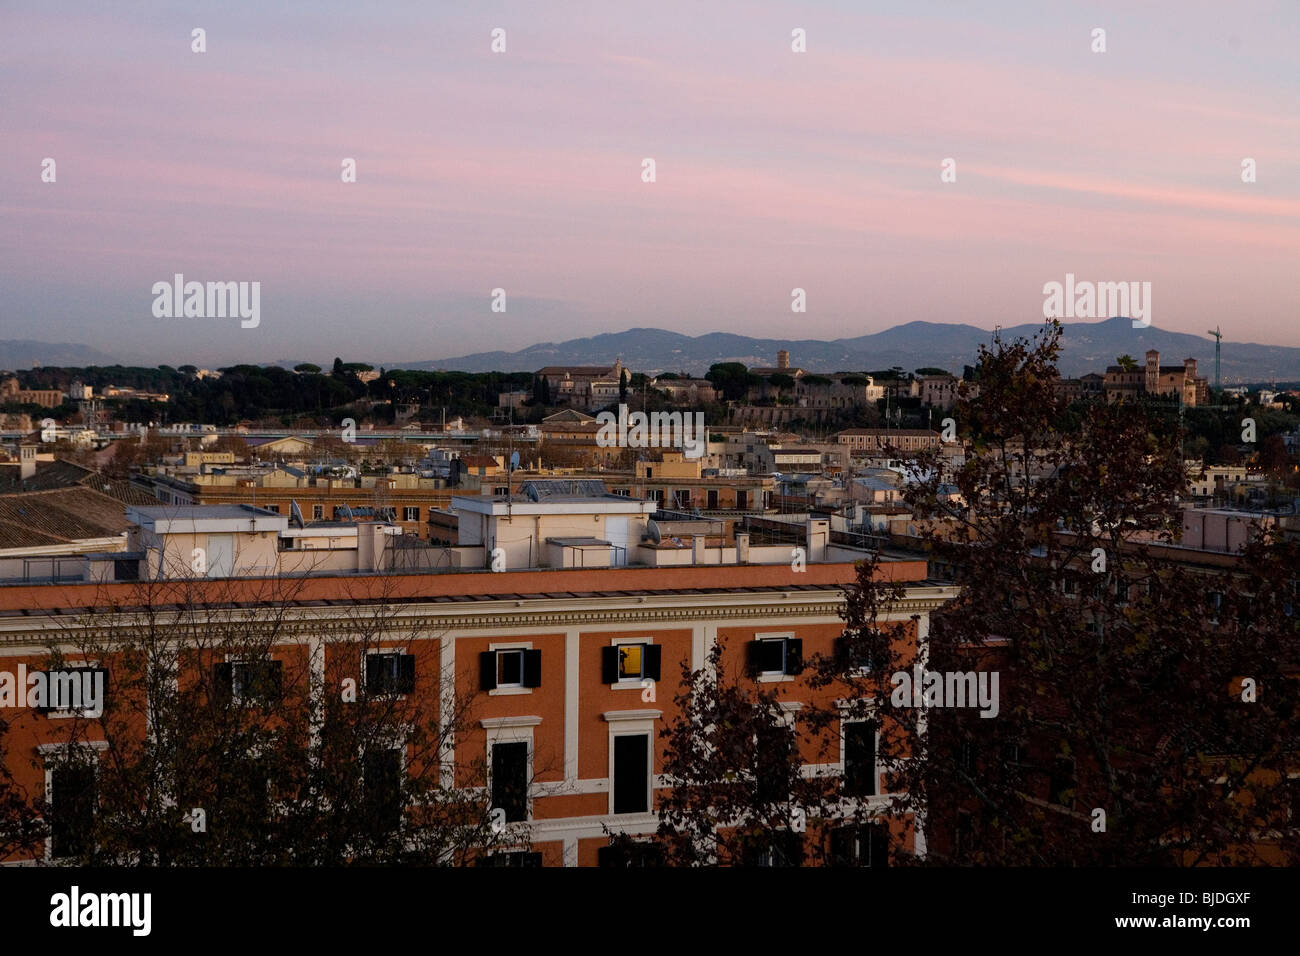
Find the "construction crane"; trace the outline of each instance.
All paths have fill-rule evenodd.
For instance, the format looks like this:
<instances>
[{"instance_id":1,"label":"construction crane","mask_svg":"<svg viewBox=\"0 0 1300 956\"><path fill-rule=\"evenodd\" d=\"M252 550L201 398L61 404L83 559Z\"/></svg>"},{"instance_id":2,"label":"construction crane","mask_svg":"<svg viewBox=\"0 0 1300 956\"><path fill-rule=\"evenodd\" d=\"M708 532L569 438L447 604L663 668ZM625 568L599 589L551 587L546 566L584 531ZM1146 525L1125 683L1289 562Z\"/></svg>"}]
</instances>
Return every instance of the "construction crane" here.
<instances>
[{"instance_id":1,"label":"construction crane","mask_svg":"<svg viewBox=\"0 0 1300 956\"><path fill-rule=\"evenodd\" d=\"M1215 386L1216 390L1220 388L1220 368L1221 342L1222 334L1217 325L1215 330L1211 330L1207 332L1216 339L1215 366Z\"/></svg>"}]
</instances>

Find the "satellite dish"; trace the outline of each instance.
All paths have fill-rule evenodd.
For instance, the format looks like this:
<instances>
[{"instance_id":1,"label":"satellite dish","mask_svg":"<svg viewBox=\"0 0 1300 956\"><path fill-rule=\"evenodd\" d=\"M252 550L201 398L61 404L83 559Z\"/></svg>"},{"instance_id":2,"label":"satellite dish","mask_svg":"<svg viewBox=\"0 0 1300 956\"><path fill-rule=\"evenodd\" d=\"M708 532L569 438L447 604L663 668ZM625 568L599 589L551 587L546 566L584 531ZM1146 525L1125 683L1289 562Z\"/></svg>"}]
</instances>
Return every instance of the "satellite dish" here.
<instances>
[{"instance_id":1,"label":"satellite dish","mask_svg":"<svg viewBox=\"0 0 1300 956\"><path fill-rule=\"evenodd\" d=\"M530 501L536 502L540 502L540 496L535 485L530 483L526 485L526 494Z\"/></svg>"},{"instance_id":2,"label":"satellite dish","mask_svg":"<svg viewBox=\"0 0 1300 956\"><path fill-rule=\"evenodd\" d=\"M346 520L353 520L354 516L352 511L349 505L345 504L341 506L340 515Z\"/></svg>"},{"instance_id":3,"label":"satellite dish","mask_svg":"<svg viewBox=\"0 0 1300 956\"><path fill-rule=\"evenodd\" d=\"M295 525L300 529L306 527L301 510L296 501L291 500L291 505L290 524Z\"/></svg>"},{"instance_id":4,"label":"satellite dish","mask_svg":"<svg viewBox=\"0 0 1300 956\"><path fill-rule=\"evenodd\" d=\"M646 534L654 544L659 544L662 540L662 534L658 524L654 519L649 519L647 523Z\"/></svg>"},{"instance_id":5,"label":"satellite dish","mask_svg":"<svg viewBox=\"0 0 1300 956\"><path fill-rule=\"evenodd\" d=\"M513 471L518 470L520 461L520 456L518 451L513 451L510 457L509 466L509 471L513 472Z\"/></svg>"}]
</instances>

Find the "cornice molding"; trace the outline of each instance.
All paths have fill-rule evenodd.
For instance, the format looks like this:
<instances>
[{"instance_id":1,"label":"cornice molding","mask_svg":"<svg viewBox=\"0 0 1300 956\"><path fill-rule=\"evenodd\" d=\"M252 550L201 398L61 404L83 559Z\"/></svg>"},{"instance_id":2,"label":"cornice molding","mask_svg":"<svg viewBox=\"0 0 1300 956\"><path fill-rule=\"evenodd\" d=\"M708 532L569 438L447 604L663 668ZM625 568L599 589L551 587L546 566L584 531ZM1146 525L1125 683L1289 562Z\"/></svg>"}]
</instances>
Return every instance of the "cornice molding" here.
<instances>
[{"instance_id":1,"label":"cornice molding","mask_svg":"<svg viewBox=\"0 0 1300 956\"><path fill-rule=\"evenodd\" d=\"M828 589L823 592L772 592L629 596L614 598L567 598L493 601L470 604L399 602L383 622L389 635L427 634L432 638L448 632L499 632L525 628L611 625L648 626L683 623L820 618L838 621L846 600L842 591ZM42 648L63 635L69 645L79 640L97 643L144 632L149 625L134 614L120 614L110 623L111 612L89 615L84 624L75 617L56 616L0 623L0 647L32 646ZM377 623L370 606L308 607L289 609L275 626L282 632L276 643L290 643L318 637L330 641L354 640ZM205 617L196 612L185 627L211 620L221 627L256 626L264 621L256 609L215 609ZM930 592L895 603L890 616L901 617L938 610L954 593L942 596ZM156 621L153 626L166 626L166 621Z\"/></svg>"}]
</instances>

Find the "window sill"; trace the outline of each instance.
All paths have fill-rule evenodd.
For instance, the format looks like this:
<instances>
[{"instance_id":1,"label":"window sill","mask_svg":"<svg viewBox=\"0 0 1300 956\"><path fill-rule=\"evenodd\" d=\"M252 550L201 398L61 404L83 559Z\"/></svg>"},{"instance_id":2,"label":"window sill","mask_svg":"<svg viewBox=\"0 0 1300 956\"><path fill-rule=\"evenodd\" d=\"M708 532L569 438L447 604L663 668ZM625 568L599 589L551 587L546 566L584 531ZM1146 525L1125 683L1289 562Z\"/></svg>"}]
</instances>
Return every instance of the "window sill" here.
<instances>
[{"instance_id":1,"label":"window sill","mask_svg":"<svg viewBox=\"0 0 1300 956\"><path fill-rule=\"evenodd\" d=\"M642 683L647 679L643 678L635 679L623 679L609 685L610 689L615 690L643 690L650 686L650 684Z\"/></svg>"},{"instance_id":2,"label":"window sill","mask_svg":"<svg viewBox=\"0 0 1300 956\"><path fill-rule=\"evenodd\" d=\"M760 674L757 678L757 682L762 683L791 682L796 679L796 675L781 674L775 673Z\"/></svg>"},{"instance_id":3,"label":"window sill","mask_svg":"<svg viewBox=\"0 0 1300 956\"><path fill-rule=\"evenodd\" d=\"M519 687L498 687L487 692L489 696L502 696L523 695L532 694L535 688Z\"/></svg>"}]
</instances>

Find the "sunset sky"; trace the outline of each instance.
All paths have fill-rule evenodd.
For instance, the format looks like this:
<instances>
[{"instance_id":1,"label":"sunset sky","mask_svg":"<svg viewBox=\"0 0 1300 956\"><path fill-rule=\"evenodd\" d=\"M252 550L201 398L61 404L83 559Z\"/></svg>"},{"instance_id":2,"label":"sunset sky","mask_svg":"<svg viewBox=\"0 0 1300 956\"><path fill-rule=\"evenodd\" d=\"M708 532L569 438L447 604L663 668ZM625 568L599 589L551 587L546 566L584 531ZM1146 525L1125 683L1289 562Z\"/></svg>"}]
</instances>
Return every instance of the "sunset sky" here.
<instances>
[{"instance_id":1,"label":"sunset sky","mask_svg":"<svg viewBox=\"0 0 1300 956\"><path fill-rule=\"evenodd\" d=\"M1300 2L1047 3L708 2L130 3L0 2L0 338L81 342L137 364L301 360L415 361L647 326L794 338L855 336L914 319L995 326L1041 319L1044 284L1074 273L1080 280L1152 282L1152 326L1197 334L1219 322L1229 340L1300 346ZM155 319L151 286L178 273L197 281L260 281L261 323L253 330L232 319ZM807 290L807 314L790 313L791 288ZM357 159L357 183L340 182L343 158ZM206 29L207 53L191 53L192 28ZM492 28L506 29L507 52L490 52ZM494 287L507 290L507 313L489 310ZM793 28L807 30L807 53L791 52ZM956 159L957 182L940 182L943 158ZM642 158L656 160L657 182L641 182ZM1093 27L1106 29L1106 53L1091 52ZM57 182L41 182L43 158L56 159ZM1242 183L1243 158L1256 160L1258 182Z\"/></svg>"}]
</instances>

